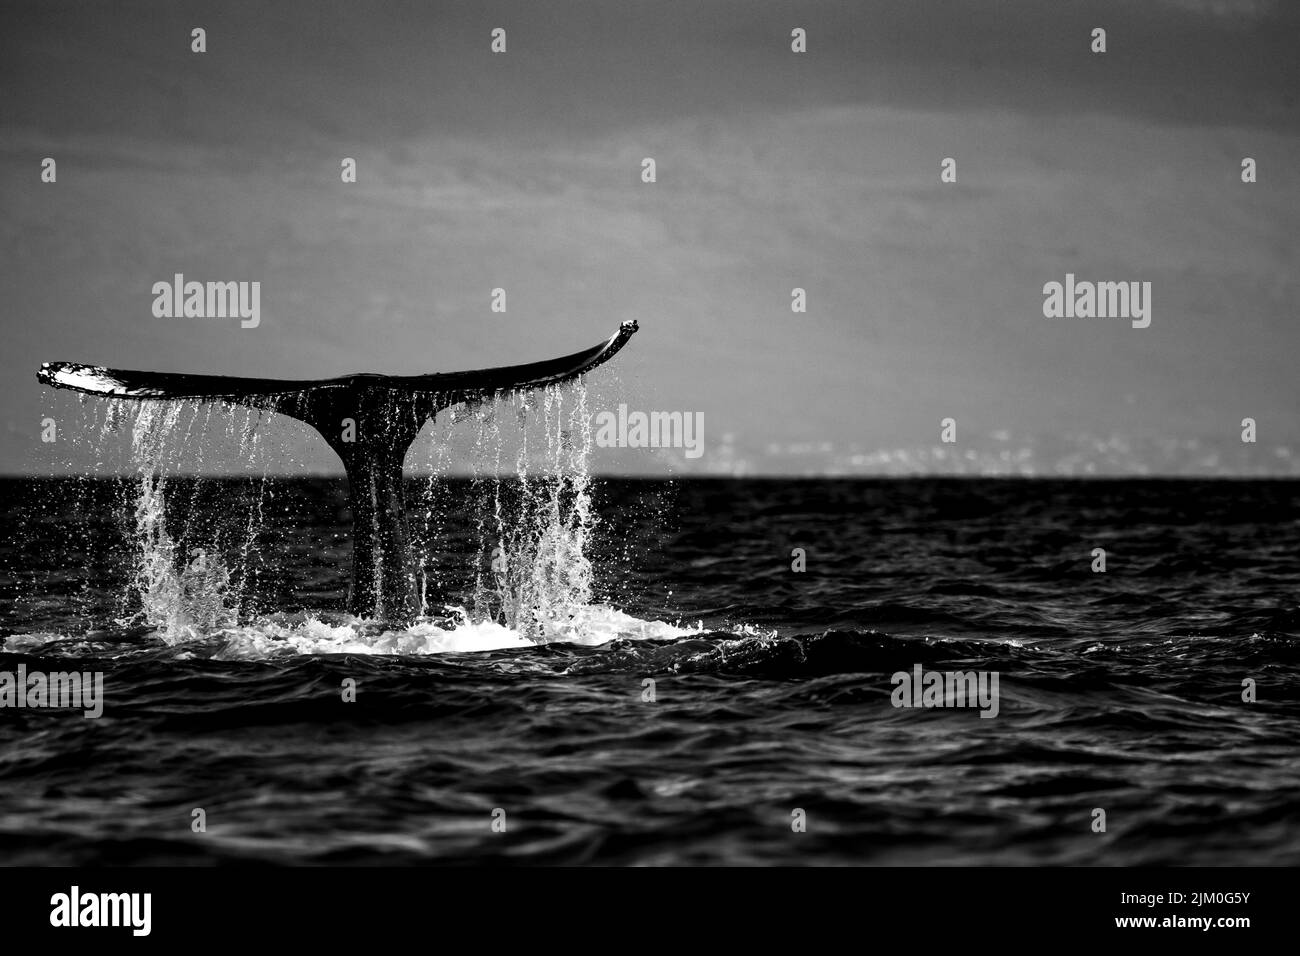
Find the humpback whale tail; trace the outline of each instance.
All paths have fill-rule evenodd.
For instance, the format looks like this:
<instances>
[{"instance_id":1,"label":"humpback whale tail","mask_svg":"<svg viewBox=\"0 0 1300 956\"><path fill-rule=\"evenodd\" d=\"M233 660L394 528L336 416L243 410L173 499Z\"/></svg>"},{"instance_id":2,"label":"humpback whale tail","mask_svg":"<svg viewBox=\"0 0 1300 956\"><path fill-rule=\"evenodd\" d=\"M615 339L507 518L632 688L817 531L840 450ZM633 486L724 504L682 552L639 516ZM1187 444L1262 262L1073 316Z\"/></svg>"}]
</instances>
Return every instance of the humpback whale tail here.
<instances>
[{"instance_id":1,"label":"humpback whale tail","mask_svg":"<svg viewBox=\"0 0 1300 956\"><path fill-rule=\"evenodd\" d=\"M402 479L404 456L426 421L444 409L461 403L476 404L500 395L564 382L595 368L616 354L637 330L636 321L628 321L607 340L591 348L559 358L527 364L479 370L410 376L361 373L329 379L301 381L117 370L71 363L45 363L37 373L42 384L104 396L129 399L189 400L243 404L284 414L311 425L340 457L347 475L353 523L353 566L348 606L350 612L396 624L409 623L419 612L410 555Z\"/></svg>"}]
</instances>

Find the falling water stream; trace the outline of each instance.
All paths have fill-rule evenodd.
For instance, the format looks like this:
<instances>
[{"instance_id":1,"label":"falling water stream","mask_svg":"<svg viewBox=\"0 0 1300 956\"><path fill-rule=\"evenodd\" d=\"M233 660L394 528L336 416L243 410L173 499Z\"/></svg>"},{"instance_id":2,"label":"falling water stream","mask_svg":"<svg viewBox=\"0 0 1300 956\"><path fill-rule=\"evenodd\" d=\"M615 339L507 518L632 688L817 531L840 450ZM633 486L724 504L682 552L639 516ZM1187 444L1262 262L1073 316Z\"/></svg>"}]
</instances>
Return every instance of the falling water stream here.
<instances>
[{"instance_id":1,"label":"falling water stream","mask_svg":"<svg viewBox=\"0 0 1300 956\"><path fill-rule=\"evenodd\" d=\"M130 435L130 477L116 515L130 546L131 571L116 624L142 626L172 646L217 645L214 657L252 658L289 653L427 653L487 650L555 642L598 645L615 638L667 638L699 633L699 629L639 619L594 599L593 567L587 549L597 525L588 464L592 443L585 385L578 383L443 411L408 454L407 508L421 598L421 617L410 627L397 629L324 609L291 614L264 605L258 579L271 556L263 546L267 503L276 493L267 473L294 461L294 441L282 435L271 403L261 408L184 400L105 401L96 438L100 461L107 457L103 447ZM465 495L452 493L449 472L455 460L465 460L472 472L470 503L476 542L471 588L449 594L449 557L438 547L452 517L464 522ZM246 495L214 494L215 481L193 477L213 462L212 438L243 462Z\"/></svg>"}]
</instances>

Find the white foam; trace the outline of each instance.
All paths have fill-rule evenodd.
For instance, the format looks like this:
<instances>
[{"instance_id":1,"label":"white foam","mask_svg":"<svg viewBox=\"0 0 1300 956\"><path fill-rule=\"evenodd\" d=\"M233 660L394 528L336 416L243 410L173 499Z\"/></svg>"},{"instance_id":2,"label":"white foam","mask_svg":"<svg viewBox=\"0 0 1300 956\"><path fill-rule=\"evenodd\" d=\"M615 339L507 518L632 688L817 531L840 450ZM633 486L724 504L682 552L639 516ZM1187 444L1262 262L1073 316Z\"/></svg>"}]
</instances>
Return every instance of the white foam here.
<instances>
[{"instance_id":1,"label":"white foam","mask_svg":"<svg viewBox=\"0 0 1300 956\"><path fill-rule=\"evenodd\" d=\"M564 625L549 624L544 641L532 641L514 630L492 621L471 622L463 609L451 609L460 620L456 623L421 621L405 629L379 629L363 620L354 619L333 623L309 616L289 624L266 619L246 626L224 628L211 636L220 638L224 645L216 658L250 660L289 655L357 654L372 655L428 655L481 652L514 648L530 648L542 643L568 643L594 647L616 639L670 639L701 634L705 630L701 621L691 628L660 621L644 621L609 606L589 605L575 608Z\"/></svg>"}]
</instances>

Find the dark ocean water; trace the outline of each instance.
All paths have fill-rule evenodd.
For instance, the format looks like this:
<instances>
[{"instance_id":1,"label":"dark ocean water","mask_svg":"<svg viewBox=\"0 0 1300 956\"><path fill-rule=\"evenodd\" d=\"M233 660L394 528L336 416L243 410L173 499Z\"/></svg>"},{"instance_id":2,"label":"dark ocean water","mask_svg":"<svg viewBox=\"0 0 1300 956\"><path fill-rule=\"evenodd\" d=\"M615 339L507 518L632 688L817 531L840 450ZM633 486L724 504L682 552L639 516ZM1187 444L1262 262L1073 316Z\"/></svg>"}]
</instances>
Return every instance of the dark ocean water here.
<instances>
[{"instance_id":1,"label":"dark ocean water","mask_svg":"<svg viewBox=\"0 0 1300 956\"><path fill-rule=\"evenodd\" d=\"M205 521L245 523L251 494L262 493L255 534L238 572L240 622L215 623L180 641L141 621L129 589L131 490L118 482L56 480L3 482L1 669L103 671L105 714L94 721L65 710L0 709L0 862L112 864L265 861L283 863L1300 864L1300 482L1021 481L1017 480L597 482L592 498L601 520L591 545L596 597L641 621L681 624L681 635L443 653L365 653L402 643L342 617L348 550L344 489L334 481L205 482L173 488L178 540L201 532ZM972 708L893 708L891 673L923 669L997 671L1000 713L988 720ZM470 484L450 482L439 506L446 528L436 584L451 600L471 586L475 547ZM312 631L311 616L354 635L361 652L303 654L286 636ZM791 571L791 549L806 549L807 571ZM1105 548L1108 570L1094 574L1092 549ZM339 687L355 679L358 699L344 704ZM1242 702L1245 678L1256 681L1258 700ZM206 812L206 833L192 831L194 808ZM1106 810L1106 832L1093 832L1094 808ZM806 814L806 831L791 828L796 807ZM493 831L494 811L504 811L505 832Z\"/></svg>"}]
</instances>

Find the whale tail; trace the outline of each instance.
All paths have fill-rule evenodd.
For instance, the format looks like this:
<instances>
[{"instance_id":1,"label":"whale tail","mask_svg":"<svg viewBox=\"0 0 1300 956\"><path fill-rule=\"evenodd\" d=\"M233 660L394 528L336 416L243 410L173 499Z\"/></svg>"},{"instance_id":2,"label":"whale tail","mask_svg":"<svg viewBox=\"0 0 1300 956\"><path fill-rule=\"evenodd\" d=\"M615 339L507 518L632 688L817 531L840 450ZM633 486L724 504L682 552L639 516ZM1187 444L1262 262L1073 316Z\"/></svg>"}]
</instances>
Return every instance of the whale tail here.
<instances>
[{"instance_id":1,"label":"whale tail","mask_svg":"<svg viewBox=\"0 0 1300 956\"><path fill-rule=\"evenodd\" d=\"M610 339L583 351L546 361L488 369L410 376L362 373L321 380L282 380L111 369L63 362L42 364L37 377L43 384L108 397L144 400L188 400L242 404L287 415L311 425L340 457L347 473L353 524L353 567L348 605L351 613L404 625L419 613L406 521L402 471L405 454L425 423L443 409L462 403L476 404L501 395L568 381L600 365L615 355L638 329L636 321L628 321Z\"/></svg>"}]
</instances>

